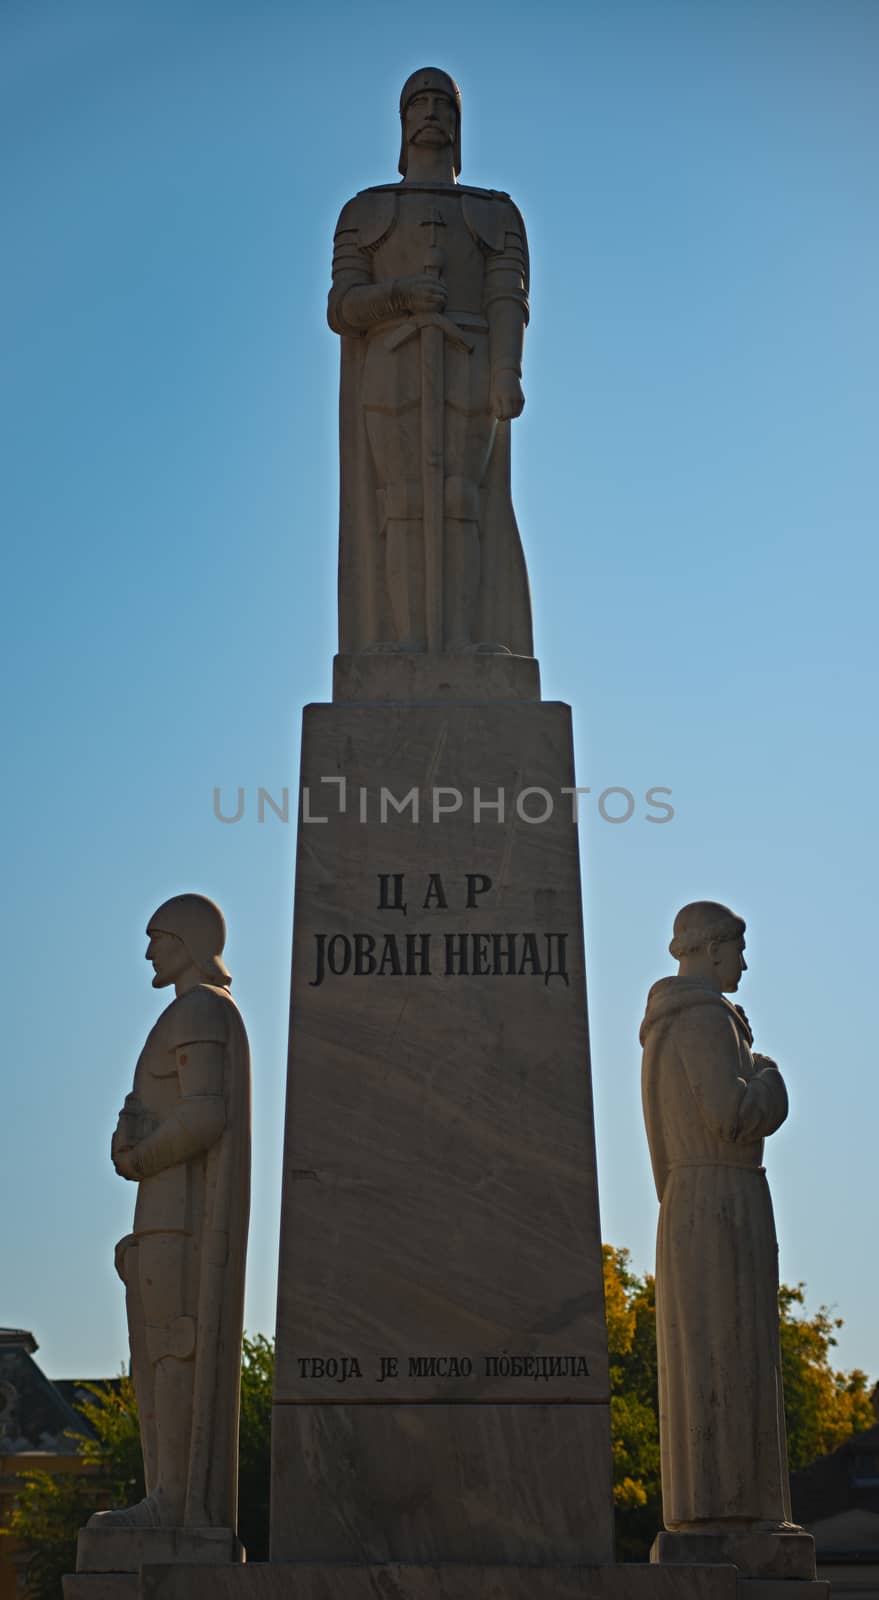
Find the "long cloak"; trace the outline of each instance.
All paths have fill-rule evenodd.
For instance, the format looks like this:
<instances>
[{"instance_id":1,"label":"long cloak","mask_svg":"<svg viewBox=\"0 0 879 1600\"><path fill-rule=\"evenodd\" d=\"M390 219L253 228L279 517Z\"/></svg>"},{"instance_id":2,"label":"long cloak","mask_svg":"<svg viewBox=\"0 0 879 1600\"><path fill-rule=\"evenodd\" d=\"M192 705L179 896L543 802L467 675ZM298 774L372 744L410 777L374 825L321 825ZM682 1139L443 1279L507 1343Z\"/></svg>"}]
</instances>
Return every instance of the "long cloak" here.
<instances>
[{"instance_id":1,"label":"long cloak","mask_svg":"<svg viewBox=\"0 0 879 1600\"><path fill-rule=\"evenodd\" d=\"M241 1356L243 1335L245 1274L250 1195L251 1100L249 1043L237 1005L225 988L205 985L223 1006L227 1028L225 1086L227 1130L208 1154L207 1190L209 1207L205 1219L204 1248L199 1287L198 1337L186 1506L206 1508L210 1525L236 1529Z\"/></svg>"},{"instance_id":2,"label":"long cloak","mask_svg":"<svg viewBox=\"0 0 879 1600\"><path fill-rule=\"evenodd\" d=\"M356 654L394 639L395 633L385 573L385 545L379 529L376 488L361 399L368 340L363 334L341 333L340 420L339 643L341 654ZM483 487L480 520L481 577L477 609L477 640L503 645L514 654L532 656L533 646L530 593L525 560L511 496L510 423L499 422ZM482 218L490 208L512 207L508 196L460 185L454 186L463 201L472 196ZM361 192L366 195L392 196L401 186L392 184Z\"/></svg>"},{"instance_id":3,"label":"long cloak","mask_svg":"<svg viewBox=\"0 0 879 1600\"><path fill-rule=\"evenodd\" d=\"M236 1528L240 1376L243 1329L245 1268L250 1197L251 1096L249 1044L241 1015L227 988L201 983L174 1000L158 1020L140 1057L149 1073L158 1054L168 1058L183 1045L212 1040L224 1046L225 1129L217 1141L184 1164L192 1169L179 1195L187 1196L185 1222L190 1241L190 1282L185 1299L196 1307L192 1421L188 1457L185 1526ZM157 1472L152 1393L139 1397L147 1494L154 1488ZM135 1218L135 1241L143 1219L146 1186L166 1185L178 1168L160 1167L158 1175L141 1183ZM135 1367L141 1382L151 1383L151 1364L145 1349ZM133 1341L139 1334L139 1319L129 1318ZM175 1228L183 1227L184 1216L178 1217Z\"/></svg>"}]
</instances>

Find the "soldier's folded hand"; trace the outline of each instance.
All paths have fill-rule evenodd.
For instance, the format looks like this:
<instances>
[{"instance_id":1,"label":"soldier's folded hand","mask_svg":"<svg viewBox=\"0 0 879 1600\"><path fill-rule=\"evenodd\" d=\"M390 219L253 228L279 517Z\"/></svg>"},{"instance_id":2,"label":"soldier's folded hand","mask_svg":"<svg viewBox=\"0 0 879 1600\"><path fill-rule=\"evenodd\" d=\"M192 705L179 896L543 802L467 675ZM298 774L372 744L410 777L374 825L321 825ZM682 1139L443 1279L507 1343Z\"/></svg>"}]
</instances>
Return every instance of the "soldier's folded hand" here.
<instances>
[{"instance_id":1,"label":"soldier's folded hand","mask_svg":"<svg viewBox=\"0 0 879 1600\"><path fill-rule=\"evenodd\" d=\"M509 420L519 416L524 408L525 398L520 379L514 371L503 370L494 374L491 381L490 402L491 410L498 420Z\"/></svg>"},{"instance_id":2,"label":"soldier's folded hand","mask_svg":"<svg viewBox=\"0 0 879 1600\"><path fill-rule=\"evenodd\" d=\"M122 1281L126 1282L125 1260L128 1250L137 1245L137 1237L133 1233L123 1237L115 1246L114 1259L115 1270Z\"/></svg>"},{"instance_id":3,"label":"soldier's folded hand","mask_svg":"<svg viewBox=\"0 0 879 1600\"><path fill-rule=\"evenodd\" d=\"M412 312L440 312L444 309L447 297L446 287L438 278L423 274L396 280L395 290L405 307Z\"/></svg>"}]
</instances>

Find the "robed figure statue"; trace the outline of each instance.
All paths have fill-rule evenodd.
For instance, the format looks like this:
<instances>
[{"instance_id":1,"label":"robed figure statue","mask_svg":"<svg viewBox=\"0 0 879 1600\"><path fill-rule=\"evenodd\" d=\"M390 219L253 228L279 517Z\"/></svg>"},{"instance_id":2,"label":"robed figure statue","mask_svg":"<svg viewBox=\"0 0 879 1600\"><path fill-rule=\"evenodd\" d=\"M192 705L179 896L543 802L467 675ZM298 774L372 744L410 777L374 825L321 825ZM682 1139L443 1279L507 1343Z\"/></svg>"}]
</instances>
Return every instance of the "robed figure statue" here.
<instances>
[{"instance_id":1,"label":"robed figure statue","mask_svg":"<svg viewBox=\"0 0 879 1600\"><path fill-rule=\"evenodd\" d=\"M666 1533L659 1536L652 1558L676 1562L733 1561L747 1576L814 1577L814 1542L791 1519L779 1334L777 1238L763 1159L764 1141L784 1123L789 1108L786 1087L775 1061L753 1050L753 1035L745 1012L730 1000L744 972L745 921L723 904L705 901L687 904L676 916L669 952L679 961L679 975L662 978L651 987L641 1031L643 1110L660 1209L656 1257L656 1305L662 1497Z\"/></svg>"},{"instance_id":2,"label":"robed figure statue","mask_svg":"<svg viewBox=\"0 0 879 1600\"><path fill-rule=\"evenodd\" d=\"M363 190L344 206L336 228L328 318L342 345L340 412L341 483L339 584L341 654L380 650L453 653L482 649L531 656L533 647L527 575L511 499L509 427L524 405L521 378L524 331L528 318L528 256L524 222L508 194L461 185L461 95L452 78L432 67L411 75L400 96L402 181Z\"/></svg>"}]
</instances>

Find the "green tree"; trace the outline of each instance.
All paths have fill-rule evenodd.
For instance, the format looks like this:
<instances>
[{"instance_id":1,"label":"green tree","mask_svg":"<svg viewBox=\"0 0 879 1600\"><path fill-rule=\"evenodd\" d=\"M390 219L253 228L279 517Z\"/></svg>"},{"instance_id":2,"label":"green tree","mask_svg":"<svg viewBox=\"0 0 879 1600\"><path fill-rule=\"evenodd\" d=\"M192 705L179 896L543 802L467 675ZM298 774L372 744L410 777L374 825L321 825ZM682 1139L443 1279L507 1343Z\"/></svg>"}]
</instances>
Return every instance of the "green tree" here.
<instances>
[{"instance_id":1,"label":"green tree","mask_svg":"<svg viewBox=\"0 0 879 1600\"><path fill-rule=\"evenodd\" d=\"M618 1560L645 1560L652 1539L662 1524L660 1478L654 1281L650 1274L640 1277L631 1270L629 1251L606 1245L603 1253L611 1384L611 1410L617 1549ZM793 1288L782 1285L779 1292L780 1336L790 1468L794 1471L833 1450L853 1434L873 1426L868 1376L858 1368L847 1373L833 1369L831 1354L841 1322L823 1305L812 1316L806 1315L804 1285Z\"/></svg>"},{"instance_id":2,"label":"green tree","mask_svg":"<svg viewBox=\"0 0 879 1600\"><path fill-rule=\"evenodd\" d=\"M95 1510L130 1503L144 1494L142 1461L134 1387L129 1377L122 1375L116 1384L86 1385L87 1398L76 1405L94 1431L93 1436L69 1433L76 1442L81 1470L60 1474L34 1472L27 1477L12 1514L6 1531L32 1552L27 1567L25 1593L29 1600L59 1600L62 1574L74 1571L77 1532Z\"/></svg>"},{"instance_id":3,"label":"green tree","mask_svg":"<svg viewBox=\"0 0 879 1600\"><path fill-rule=\"evenodd\" d=\"M843 1325L842 1318L834 1318L827 1306L822 1305L812 1317L804 1315L805 1287L802 1283L793 1288L781 1285L779 1296L782 1369L788 1437L789 1464L792 1471L810 1464L822 1455L832 1452L853 1434L870 1428L875 1420L869 1396L869 1379L859 1368L847 1373L833 1369L830 1352L836 1345L835 1331Z\"/></svg>"},{"instance_id":4,"label":"green tree","mask_svg":"<svg viewBox=\"0 0 879 1600\"><path fill-rule=\"evenodd\" d=\"M258 1333L252 1338L244 1336L241 1382L241 1401L239 1451L239 1533L250 1560L266 1561L269 1551L270 1438L271 1409L274 1367L274 1343Z\"/></svg>"},{"instance_id":5,"label":"green tree","mask_svg":"<svg viewBox=\"0 0 879 1600\"><path fill-rule=\"evenodd\" d=\"M606 1244L603 1248L611 1391L610 1412L612 1437L617 1560L642 1560L661 1522L660 1476L654 1281L651 1275L640 1278L631 1269L629 1251Z\"/></svg>"},{"instance_id":6,"label":"green tree","mask_svg":"<svg viewBox=\"0 0 879 1600\"><path fill-rule=\"evenodd\" d=\"M69 1434L76 1441L80 1470L62 1474L32 1473L26 1479L5 1531L31 1551L26 1577L26 1600L61 1600L61 1575L74 1570L77 1532L95 1510L130 1504L144 1495L142 1460L134 1385L126 1375L115 1384L86 1385L88 1398L76 1405L93 1430L89 1435ZM270 1413L274 1358L274 1345L262 1335L243 1337L239 1463L239 1530L250 1558L264 1561L268 1555L269 1461Z\"/></svg>"}]
</instances>

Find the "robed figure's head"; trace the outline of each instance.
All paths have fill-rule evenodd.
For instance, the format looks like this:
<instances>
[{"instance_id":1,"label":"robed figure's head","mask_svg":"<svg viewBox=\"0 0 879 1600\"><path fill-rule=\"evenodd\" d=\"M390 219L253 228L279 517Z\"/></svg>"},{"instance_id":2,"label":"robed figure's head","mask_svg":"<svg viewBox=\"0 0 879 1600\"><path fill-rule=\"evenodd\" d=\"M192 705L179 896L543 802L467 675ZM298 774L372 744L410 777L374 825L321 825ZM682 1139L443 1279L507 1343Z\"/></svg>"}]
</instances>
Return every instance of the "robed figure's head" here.
<instances>
[{"instance_id":1,"label":"robed figure's head","mask_svg":"<svg viewBox=\"0 0 879 1600\"><path fill-rule=\"evenodd\" d=\"M703 979L722 992L735 992L747 965L744 956L746 922L728 907L718 902L702 901L688 904L680 910L674 920L673 935L669 948L671 955L680 962L680 975Z\"/></svg>"}]
</instances>

